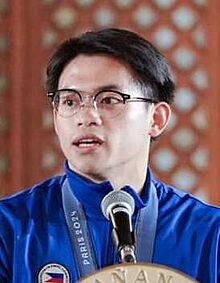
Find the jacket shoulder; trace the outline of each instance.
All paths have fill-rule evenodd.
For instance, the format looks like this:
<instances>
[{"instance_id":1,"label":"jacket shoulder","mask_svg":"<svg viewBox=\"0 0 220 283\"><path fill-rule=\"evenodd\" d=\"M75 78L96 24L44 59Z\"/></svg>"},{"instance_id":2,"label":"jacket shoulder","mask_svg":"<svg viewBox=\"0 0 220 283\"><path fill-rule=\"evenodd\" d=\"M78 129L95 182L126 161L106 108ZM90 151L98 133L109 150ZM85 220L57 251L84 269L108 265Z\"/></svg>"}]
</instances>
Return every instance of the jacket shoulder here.
<instances>
[{"instance_id":1,"label":"jacket shoulder","mask_svg":"<svg viewBox=\"0 0 220 283\"><path fill-rule=\"evenodd\" d=\"M157 190L158 195L161 208L167 210L165 212L172 211L178 215L183 215L190 220L194 219L196 221L206 223L212 224L211 223L215 224L220 229L220 207L215 206L208 203L196 197L191 194L177 189L162 182L158 181L154 181L154 184Z\"/></svg>"},{"instance_id":2,"label":"jacket shoulder","mask_svg":"<svg viewBox=\"0 0 220 283\"><path fill-rule=\"evenodd\" d=\"M41 209L42 211L49 210L48 204L52 206L57 202L60 197L60 188L65 177L63 176L54 176L35 185L12 195L4 197L0 199L0 219L8 218L9 220L10 216L15 217L22 218L34 216L37 211Z\"/></svg>"}]
</instances>

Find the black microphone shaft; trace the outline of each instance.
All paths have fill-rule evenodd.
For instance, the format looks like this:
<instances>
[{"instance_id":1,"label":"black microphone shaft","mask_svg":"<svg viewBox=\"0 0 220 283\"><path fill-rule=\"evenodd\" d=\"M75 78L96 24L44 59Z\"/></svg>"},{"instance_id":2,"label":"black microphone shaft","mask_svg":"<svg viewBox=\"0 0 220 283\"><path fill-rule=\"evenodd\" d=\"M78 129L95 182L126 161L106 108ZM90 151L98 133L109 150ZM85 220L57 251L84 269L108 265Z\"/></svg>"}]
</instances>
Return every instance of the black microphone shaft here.
<instances>
[{"instance_id":1,"label":"black microphone shaft","mask_svg":"<svg viewBox=\"0 0 220 283\"><path fill-rule=\"evenodd\" d=\"M134 253L134 239L131 222L131 218L127 211L127 209L122 206L118 205L116 205L116 206L112 208L109 215L113 226L112 236L118 250L121 262L126 263L135 263L136 259Z\"/></svg>"},{"instance_id":2,"label":"black microphone shaft","mask_svg":"<svg viewBox=\"0 0 220 283\"><path fill-rule=\"evenodd\" d=\"M131 225L130 221L130 217L129 217L127 212L123 211L123 207L115 206L117 207L112 208L111 213L110 211L110 216L114 229L116 233L117 239L115 239L116 241L117 246L132 245L134 244L132 233Z\"/></svg>"}]
</instances>

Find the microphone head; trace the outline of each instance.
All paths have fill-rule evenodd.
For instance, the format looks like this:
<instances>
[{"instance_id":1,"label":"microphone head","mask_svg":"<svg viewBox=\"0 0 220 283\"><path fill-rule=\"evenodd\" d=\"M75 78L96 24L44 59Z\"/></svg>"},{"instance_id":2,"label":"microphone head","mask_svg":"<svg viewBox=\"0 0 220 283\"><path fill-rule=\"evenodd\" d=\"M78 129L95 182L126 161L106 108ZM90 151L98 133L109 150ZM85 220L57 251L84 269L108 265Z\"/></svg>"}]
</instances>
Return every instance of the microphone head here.
<instances>
[{"instance_id":1,"label":"microphone head","mask_svg":"<svg viewBox=\"0 0 220 283\"><path fill-rule=\"evenodd\" d=\"M109 215L112 208L116 206L120 206L126 208L129 214L132 215L134 211L135 205L133 197L125 191L119 190L118 191L114 190L107 194L103 199L101 203L101 209L104 216L109 220Z\"/></svg>"}]
</instances>

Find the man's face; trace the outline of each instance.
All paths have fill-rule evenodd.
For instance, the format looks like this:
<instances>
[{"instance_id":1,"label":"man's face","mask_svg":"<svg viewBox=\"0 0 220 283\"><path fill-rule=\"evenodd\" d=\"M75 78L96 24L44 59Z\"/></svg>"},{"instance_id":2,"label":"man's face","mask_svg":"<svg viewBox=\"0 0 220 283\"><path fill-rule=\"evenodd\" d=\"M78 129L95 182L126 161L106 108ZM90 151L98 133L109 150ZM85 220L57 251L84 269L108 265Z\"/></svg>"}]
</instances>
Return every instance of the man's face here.
<instances>
[{"instance_id":1,"label":"man's face","mask_svg":"<svg viewBox=\"0 0 220 283\"><path fill-rule=\"evenodd\" d=\"M146 103L138 102L134 102L128 103L123 112L114 118L105 117L92 107L91 99L86 105L70 118L63 118L54 110L54 116L55 128L64 154L68 161L70 168L79 174L96 181L101 181L107 179L112 172L125 173L134 172L138 166L142 167L147 161L150 137L150 130L152 122L152 111L153 105L146 106ZM70 88L75 89L81 92L83 96L94 95L97 91L107 87L134 96L143 97L143 95L132 79L132 75L130 69L113 57L102 55L95 55L91 56L79 55L68 64L64 69L60 77L58 88Z\"/></svg>"}]
</instances>

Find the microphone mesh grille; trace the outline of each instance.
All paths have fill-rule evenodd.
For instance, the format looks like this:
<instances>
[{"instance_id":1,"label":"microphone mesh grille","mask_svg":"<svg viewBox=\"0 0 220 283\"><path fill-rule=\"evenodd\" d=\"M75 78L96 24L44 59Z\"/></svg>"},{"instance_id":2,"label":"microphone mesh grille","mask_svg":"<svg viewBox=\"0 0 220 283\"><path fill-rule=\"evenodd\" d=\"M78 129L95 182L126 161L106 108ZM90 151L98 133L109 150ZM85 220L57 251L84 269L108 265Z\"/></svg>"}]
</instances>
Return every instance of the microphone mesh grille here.
<instances>
[{"instance_id":1,"label":"microphone mesh grille","mask_svg":"<svg viewBox=\"0 0 220 283\"><path fill-rule=\"evenodd\" d=\"M133 197L126 192L120 190L118 191L112 191L106 195L103 199L101 203L101 209L104 216L108 219L109 219L109 212L111 208L117 205L121 206L125 206L128 210L128 212L132 215L134 211L134 208L135 206Z\"/></svg>"}]
</instances>

